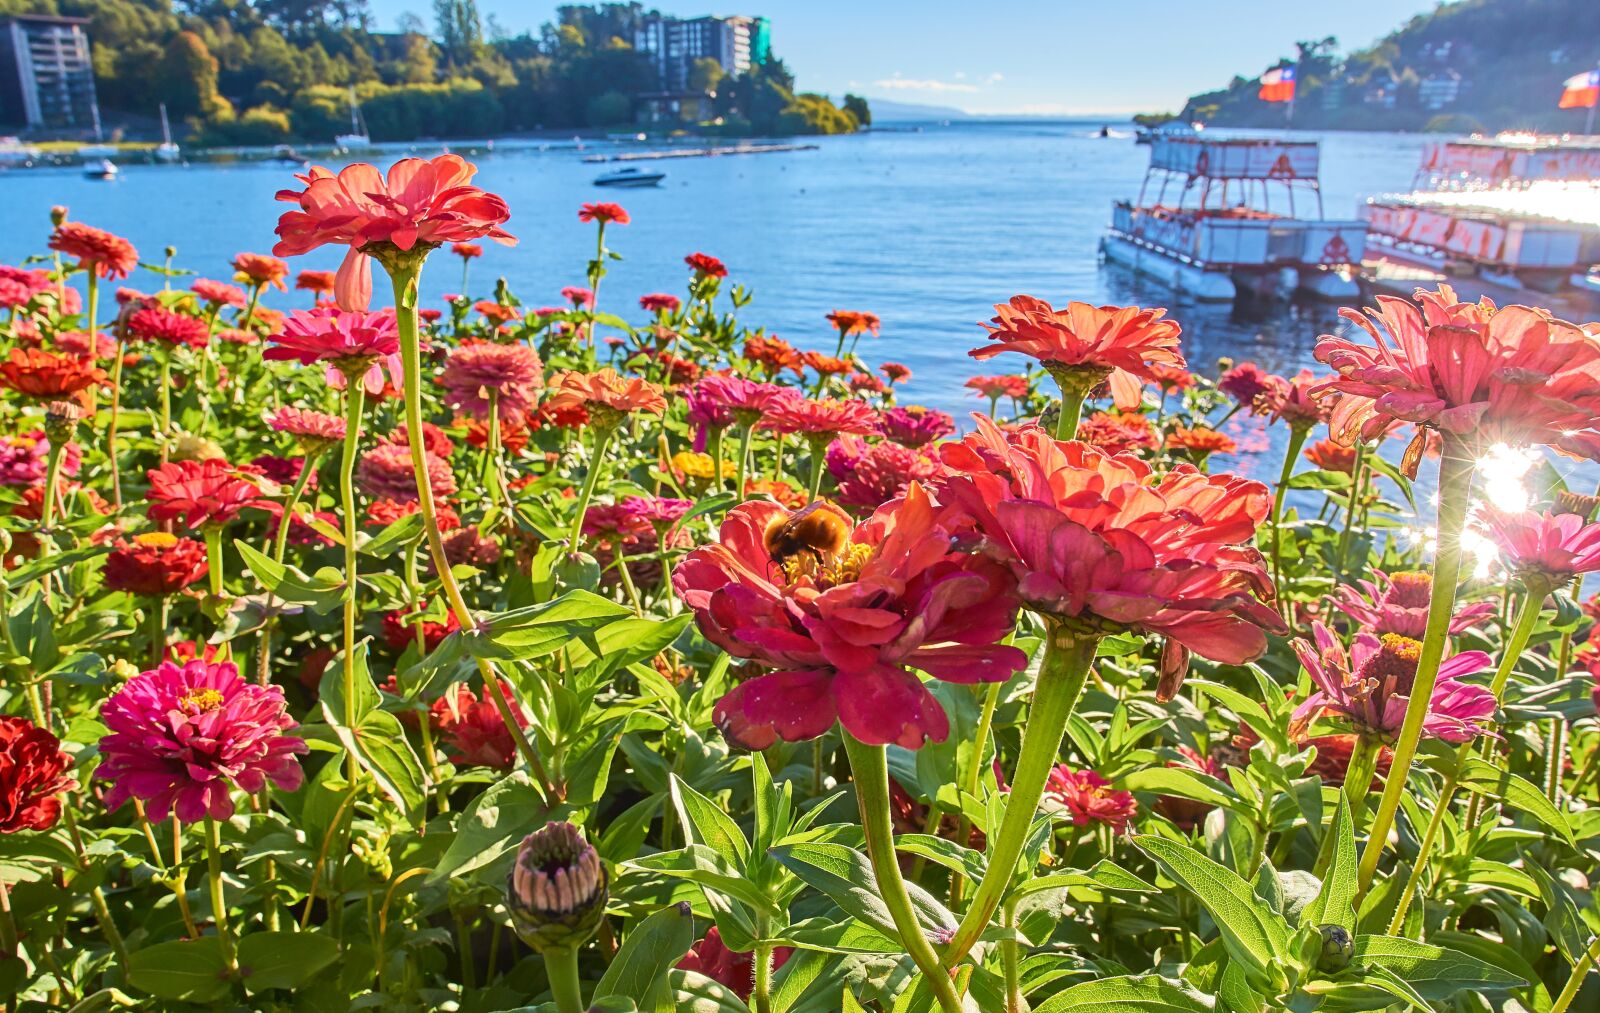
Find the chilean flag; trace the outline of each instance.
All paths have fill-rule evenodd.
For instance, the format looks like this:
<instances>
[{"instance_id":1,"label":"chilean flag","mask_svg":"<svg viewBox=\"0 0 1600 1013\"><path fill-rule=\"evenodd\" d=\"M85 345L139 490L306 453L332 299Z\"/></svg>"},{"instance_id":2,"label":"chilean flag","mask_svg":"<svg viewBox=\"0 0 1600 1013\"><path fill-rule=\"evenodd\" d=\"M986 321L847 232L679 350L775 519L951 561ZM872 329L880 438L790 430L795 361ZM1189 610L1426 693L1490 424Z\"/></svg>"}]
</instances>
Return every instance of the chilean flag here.
<instances>
[{"instance_id":1,"label":"chilean flag","mask_svg":"<svg viewBox=\"0 0 1600 1013\"><path fill-rule=\"evenodd\" d=\"M1295 94L1295 68L1291 66L1272 69L1262 75L1258 98L1265 102L1286 102L1293 101Z\"/></svg>"},{"instance_id":2,"label":"chilean flag","mask_svg":"<svg viewBox=\"0 0 1600 1013\"><path fill-rule=\"evenodd\" d=\"M1559 108L1593 108L1600 104L1600 70L1591 70L1571 77L1564 82L1564 89L1559 102Z\"/></svg>"}]
</instances>

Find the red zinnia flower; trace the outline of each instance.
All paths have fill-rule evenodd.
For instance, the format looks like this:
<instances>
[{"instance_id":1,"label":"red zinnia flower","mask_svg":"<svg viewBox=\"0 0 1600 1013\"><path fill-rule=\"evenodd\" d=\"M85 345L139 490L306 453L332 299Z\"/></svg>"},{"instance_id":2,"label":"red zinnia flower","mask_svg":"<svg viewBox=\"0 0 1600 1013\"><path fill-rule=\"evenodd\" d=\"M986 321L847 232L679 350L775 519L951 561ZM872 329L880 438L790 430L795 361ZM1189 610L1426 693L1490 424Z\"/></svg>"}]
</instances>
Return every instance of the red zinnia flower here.
<instances>
[{"instance_id":1,"label":"red zinnia flower","mask_svg":"<svg viewBox=\"0 0 1600 1013\"><path fill-rule=\"evenodd\" d=\"M693 549L673 572L673 584L707 638L737 658L752 659L777 671L740 683L716 705L714 719L732 741L757 750L777 740L800 741L824 734L837 722L863 742L916 748L926 740L943 741L949 719L910 667L941 679L960 682L1003 681L1027 662L1021 651L999 643L1013 628L1015 597L1004 570L982 556L952 549L952 533L925 492L913 483L903 498L885 505L858 527L830 503L808 508L828 514L842 538L836 547L801 551L775 560L766 542L768 531L791 520L790 512L772 502L751 501L734 508L722 522L719 542Z\"/></svg>"},{"instance_id":2,"label":"red zinnia flower","mask_svg":"<svg viewBox=\"0 0 1600 1013\"><path fill-rule=\"evenodd\" d=\"M449 404L476 417L488 417L491 402L489 396L492 391L498 414L502 420L519 417L531 409L543 384L543 366L536 352L525 344L503 344L469 340L452 352L438 381L445 392Z\"/></svg>"},{"instance_id":3,"label":"red zinnia flower","mask_svg":"<svg viewBox=\"0 0 1600 1013\"><path fill-rule=\"evenodd\" d=\"M969 356L982 360L1006 351L1018 352L1041 361L1061 383L1067 374L1081 374L1090 379L1108 378L1115 404L1126 411L1137 407L1140 401L1140 381L1156 379L1150 368L1154 364L1182 367L1186 364L1178 348L1180 329L1175 322L1162 319L1166 310L1134 307L1099 307L1075 301L1059 312L1043 300L1028 296L1015 296L1009 303L996 305L996 316L985 327L994 343L970 351Z\"/></svg>"},{"instance_id":4,"label":"red zinnia flower","mask_svg":"<svg viewBox=\"0 0 1600 1013\"><path fill-rule=\"evenodd\" d=\"M349 164L336 175L319 166L298 177L306 188L279 191L278 199L297 204L300 210L283 213L275 230L280 238L272 252L278 256L298 255L329 244L350 247L335 280L341 307L366 308L371 298L370 265L365 256L386 245L403 252L487 237L511 246L516 240L501 228L511 214L503 199L470 184L477 167L452 153L425 160L409 158L397 162L384 178L370 163Z\"/></svg>"},{"instance_id":5,"label":"red zinnia flower","mask_svg":"<svg viewBox=\"0 0 1600 1013\"><path fill-rule=\"evenodd\" d=\"M480 244L465 242L458 242L451 245L451 252L464 260L474 259L483 256L484 250Z\"/></svg>"},{"instance_id":6,"label":"red zinnia flower","mask_svg":"<svg viewBox=\"0 0 1600 1013\"><path fill-rule=\"evenodd\" d=\"M72 399L86 406L90 403L87 391L91 388L108 382L108 375L89 361L70 355L58 354L37 349L23 349L13 348L5 362L0 362L0 383L27 397L43 401Z\"/></svg>"},{"instance_id":7,"label":"red zinnia flower","mask_svg":"<svg viewBox=\"0 0 1600 1013\"><path fill-rule=\"evenodd\" d=\"M1273 377L1254 362L1244 362L1230 368L1223 373L1218 383L1218 388L1229 395L1240 405L1253 410L1256 401L1259 396L1269 391Z\"/></svg>"},{"instance_id":8,"label":"red zinnia flower","mask_svg":"<svg viewBox=\"0 0 1600 1013\"><path fill-rule=\"evenodd\" d=\"M561 296L576 308L592 307L594 303L594 292L589 288L577 286L564 286L560 292Z\"/></svg>"},{"instance_id":9,"label":"red zinnia flower","mask_svg":"<svg viewBox=\"0 0 1600 1013\"><path fill-rule=\"evenodd\" d=\"M109 279L126 277L138 264L138 253L130 242L109 232L80 223L67 221L57 225L47 244L50 249L76 259L78 269L92 270L101 277Z\"/></svg>"},{"instance_id":10,"label":"red zinnia flower","mask_svg":"<svg viewBox=\"0 0 1600 1013\"><path fill-rule=\"evenodd\" d=\"M1115 413L1097 412L1081 422L1077 434L1078 439L1114 455L1155 449L1159 442L1149 417L1140 413Z\"/></svg>"},{"instance_id":11,"label":"red zinnia flower","mask_svg":"<svg viewBox=\"0 0 1600 1013\"><path fill-rule=\"evenodd\" d=\"M225 524L234 519L242 509L256 504L261 493L255 484L241 477L238 471L223 460L173 461L147 472L149 484L147 516L154 521L182 520L191 528Z\"/></svg>"},{"instance_id":12,"label":"red zinnia flower","mask_svg":"<svg viewBox=\"0 0 1600 1013\"><path fill-rule=\"evenodd\" d=\"M335 280L335 272L316 270L303 270L298 273L295 283L296 290L309 291L317 295L330 295L334 292Z\"/></svg>"},{"instance_id":13,"label":"red zinnia flower","mask_svg":"<svg viewBox=\"0 0 1600 1013\"><path fill-rule=\"evenodd\" d=\"M891 362L885 362L880 366L880 370L891 384L905 382L911 378L912 374L911 370L903 364Z\"/></svg>"},{"instance_id":14,"label":"red zinnia flower","mask_svg":"<svg viewBox=\"0 0 1600 1013\"><path fill-rule=\"evenodd\" d=\"M1182 367L1157 362L1148 364L1149 375L1163 393L1187 389L1194 386L1196 378L1190 371Z\"/></svg>"},{"instance_id":15,"label":"red zinnia flower","mask_svg":"<svg viewBox=\"0 0 1600 1013\"><path fill-rule=\"evenodd\" d=\"M620 225L629 224L630 218L626 210L616 203L599 202L601 203L583 203L577 216L581 222L589 222L614 223Z\"/></svg>"},{"instance_id":16,"label":"red zinnia flower","mask_svg":"<svg viewBox=\"0 0 1600 1013\"><path fill-rule=\"evenodd\" d=\"M160 596L175 594L204 578L208 572L206 547L200 542L163 532L149 532L134 536L108 554L104 563L103 578L108 589L143 595Z\"/></svg>"},{"instance_id":17,"label":"red zinnia flower","mask_svg":"<svg viewBox=\"0 0 1600 1013\"><path fill-rule=\"evenodd\" d=\"M77 782L65 773L71 768L70 758L61 751L59 741L52 733L19 716L0 716L0 834L12 834L23 830L46 831L53 827L60 816L61 802L57 796L75 787Z\"/></svg>"},{"instance_id":18,"label":"red zinnia flower","mask_svg":"<svg viewBox=\"0 0 1600 1013\"><path fill-rule=\"evenodd\" d=\"M310 751L301 739L284 734L297 724L288 714L281 688L246 682L231 662L212 663L197 659L180 666L169 661L132 679L103 704L99 715L110 731L98 744L102 760L95 776L112 781L104 803L112 811L131 797L147 801L150 819L160 822L171 812L180 822L195 823L206 817L227 821L236 811L229 789L258 793L269 781L286 792L299 788L304 776L295 755Z\"/></svg>"},{"instance_id":19,"label":"red zinnia flower","mask_svg":"<svg viewBox=\"0 0 1600 1013\"><path fill-rule=\"evenodd\" d=\"M430 718L439 732L451 762L459 766L481 766L508 771L516 761L516 743L499 710L486 691L480 700L468 685L456 683L430 707ZM529 721L512 694L510 684L500 678L499 689L504 699L510 702L518 728L526 728Z\"/></svg>"},{"instance_id":20,"label":"red zinnia flower","mask_svg":"<svg viewBox=\"0 0 1600 1013\"><path fill-rule=\"evenodd\" d=\"M685 262L698 277L703 278L707 277L718 278L726 277L728 271L722 261L715 257L700 252L696 252L685 257Z\"/></svg>"},{"instance_id":21,"label":"red zinnia flower","mask_svg":"<svg viewBox=\"0 0 1600 1013\"><path fill-rule=\"evenodd\" d=\"M826 440L841 434L868 435L876 432L878 419L872 408L862 402L827 399L814 400L801 397L777 399L767 406L762 426L784 433L801 433L812 439Z\"/></svg>"},{"instance_id":22,"label":"red zinnia flower","mask_svg":"<svg viewBox=\"0 0 1600 1013\"><path fill-rule=\"evenodd\" d=\"M806 351L801 354L801 360L805 366L811 368L821 376L841 375L853 371L855 367L852 361L828 355L814 351Z\"/></svg>"},{"instance_id":23,"label":"red zinnia flower","mask_svg":"<svg viewBox=\"0 0 1600 1013\"><path fill-rule=\"evenodd\" d=\"M1108 780L1093 770L1075 771L1063 764L1058 764L1051 770L1044 792L1044 800L1054 800L1066 809L1075 825L1082 826L1098 823L1110 826L1115 834L1126 834L1130 822L1137 814L1138 806L1131 792L1112 789Z\"/></svg>"},{"instance_id":24,"label":"red zinnia flower","mask_svg":"<svg viewBox=\"0 0 1600 1013\"><path fill-rule=\"evenodd\" d=\"M503 326L520 318L520 313L516 307L490 300L480 300L474 303L473 308L491 323L497 326Z\"/></svg>"},{"instance_id":25,"label":"red zinnia flower","mask_svg":"<svg viewBox=\"0 0 1600 1013\"><path fill-rule=\"evenodd\" d=\"M385 527L404 517L418 512L420 505L416 498L408 500L380 499L369 505L366 523L370 526ZM460 520L454 509L449 503L439 501L436 505L436 518L439 530L444 533L460 527Z\"/></svg>"},{"instance_id":26,"label":"red zinnia flower","mask_svg":"<svg viewBox=\"0 0 1600 1013\"><path fill-rule=\"evenodd\" d=\"M257 287L273 286L282 291L287 291L284 280L288 275L290 269L287 263L273 256L251 253L239 253L233 258L232 265L240 278Z\"/></svg>"},{"instance_id":27,"label":"red zinnia flower","mask_svg":"<svg viewBox=\"0 0 1600 1013\"><path fill-rule=\"evenodd\" d=\"M832 323L843 337L869 332L876 337L880 333L881 321L877 315L869 312L836 309L825 316Z\"/></svg>"},{"instance_id":28,"label":"red zinnia flower","mask_svg":"<svg viewBox=\"0 0 1600 1013\"><path fill-rule=\"evenodd\" d=\"M453 456L455 445L447 433L440 427L425 420L422 424L422 441L426 451L439 457L447 459ZM409 429L404 423L397 426L389 433L379 437L379 442L393 444L403 447L410 447Z\"/></svg>"},{"instance_id":29,"label":"red zinnia flower","mask_svg":"<svg viewBox=\"0 0 1600 1013\"><path fill-rule=\"evenodd\" d=\"M680 300L674 295L662 293L652 293L640 297L639 302L641 309L650 312L665 312L669 313L677 311L681 304Z\"/></svg>"},{"instance_id":30,"label":"red zinnia flower","mask_svg":"<svg viewBox=\"0 0 1600 1013\"><path fill-rule=\"evenodd\" d=\"M713 925L708 929L704 938L691 947L675 966L678 970L694 971L721 984L748 1002L754 987L753 953L746 951L735 951L726 946L717 927ZM773 970L783 966L792 955L793 947L772 947L771 958Z\"/></svg>"},{"instance_id":31,"label":"red zinnia flower","mask_svg":"<svg viewBox=\"0 0 1600 1013\"><path fill-rule=\"evenodd\" d=\"M196 348L204 348L209 342L209 329L205 322L193 316L158 307L149 307L135 312L128 317L127 326L129 333L141 339L159 341L172 345L185 345Z\"/></svg>"},{"instance_id":32,"label":"red zinnia flower","mask_svg":"<svg viewBox=\"0 0 1600 1013\"><path fill-rule=\"evenodd\" d=\"M447 610L444 623L425 619L411 620L412 611L398 608L385 614L381 623L385 641L391 649L400 652L416 641L419 626L423 634L424 645L428 651L435 650L447 636L461 628L453 612ZM421 607L426 608L425 601Z\"/></svg>"}]
</instances>

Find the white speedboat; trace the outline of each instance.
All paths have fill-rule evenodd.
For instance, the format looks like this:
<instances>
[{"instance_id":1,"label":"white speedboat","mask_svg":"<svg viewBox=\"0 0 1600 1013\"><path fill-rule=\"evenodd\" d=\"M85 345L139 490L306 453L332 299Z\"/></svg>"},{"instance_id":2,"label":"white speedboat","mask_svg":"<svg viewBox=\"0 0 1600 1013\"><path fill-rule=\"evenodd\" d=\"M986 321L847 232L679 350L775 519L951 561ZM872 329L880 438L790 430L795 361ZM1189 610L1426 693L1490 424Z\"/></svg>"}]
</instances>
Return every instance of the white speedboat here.
<instances>
[{"instance_id":1,"label":"white speedboat","mask_svg":"<svg viewBox=\"0 0 1600 1013\"><path fill-rule=\"evenodd\" d=\"M101 159L86 164L84 170L87 178L95 179L115 180L118 176L120 171L117 165L109 159Z\"/></svg>"},{"instance_id":2,"label":"white speedboat","mask_svg":"<svg viewBox=\"0 0 1600 1013\"><path fill-rule=\"evenodd\" d=\"M658 185L665 177L665 173L658 171L648 171L635 167L627 167L603 174L594 180L595 186L629 188L652 187Z\"/></svg>"}]
</instances>

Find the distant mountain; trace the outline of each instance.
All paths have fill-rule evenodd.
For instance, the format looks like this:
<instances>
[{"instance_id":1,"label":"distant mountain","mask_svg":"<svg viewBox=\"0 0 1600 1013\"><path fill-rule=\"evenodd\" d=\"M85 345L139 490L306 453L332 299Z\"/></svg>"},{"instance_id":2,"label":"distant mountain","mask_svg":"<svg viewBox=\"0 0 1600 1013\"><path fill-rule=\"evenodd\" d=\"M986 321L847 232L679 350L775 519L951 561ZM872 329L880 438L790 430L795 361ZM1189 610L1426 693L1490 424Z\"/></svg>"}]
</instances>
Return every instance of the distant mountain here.
<instances>
[{"instance_id":1,"label":"distant mountain","mask_svg":"<svg viewBox=\"0 0 1600 1013\"><path fill-rule=\"evenodd\" d=\"M964 111L953 107L899 102L877 98L872 98L869 103L874 124L916 121L967 119L971 116Z\"/></svg>"},{"instance_id":2,"label":"distant mountain","mask_svg":"<svg viewBox=\"0 0 1600 1013\"><path fill-rule=\"evenodd\" d=\"M1600 62L1600 4L1593 0L1458 0L1417 16L1370 47L1345 55L1334 38L1295 42L1296 55L1282 59L1279 66L1297 65L1298 91L1292 126L1310 129L1485 130L1528 129L1577 132L1583 130L1585 110L1558 110L1562 81ZM1221 126L1283 127L1286 105L1258 100L1259 72L1253 77L1236 76L1225 88L1190 97L1180 117Z\"/></svg>"}]
</instances>

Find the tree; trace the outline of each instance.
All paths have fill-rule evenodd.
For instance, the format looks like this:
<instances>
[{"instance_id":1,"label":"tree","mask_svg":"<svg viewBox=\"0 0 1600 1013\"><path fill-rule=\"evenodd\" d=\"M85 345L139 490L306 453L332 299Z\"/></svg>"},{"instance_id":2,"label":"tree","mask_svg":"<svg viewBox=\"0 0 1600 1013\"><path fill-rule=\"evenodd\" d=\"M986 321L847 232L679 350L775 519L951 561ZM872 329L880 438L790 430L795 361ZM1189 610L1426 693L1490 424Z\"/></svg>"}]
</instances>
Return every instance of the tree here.
<instances>
[{"instance_id":1,"label":"tree","mask_svg":"<svg viewBox=\"0 0 1600 1013\"><path fill-rule=\"evenodd\" d=\"M708 95L714 96L725 74L720 62L710 57L703 57L695 60L690 69L687 81L690 90Z\"/></svg>"},{"instance_id":2,"label":"tree","mask_svg":"<svg viewBox=\"0 0 1600 1013\"><path fill-rule=\"evenodd\" d=\"M865 98L851 94L846 94L842 104L842 108L853 115L860 127L871 126L872 120L869 104Z\"/></svg>"},{"instance_id":3,"label":"tree","mask_svg":"<svg viewBox=\"0 0 1600 1013\"><path fill-rule=\"evenodd\" d=\"M217 85L218 64L200 37L193 32L183 31L174 36L165 49L156 83L156 98L167 105L169 112L176 117L207 117L216 113L220 106Z\"/></svg>"},{"instance_id":4,"label":"tree","mask_svg":"<svg viewBox=\"0 0 1600 1013\"><path fill-rule=\"evenodd\" d=\"M440 44L450 65L463 67L472 64L483 44L483 28L475 0L435 0L434 7Z\"/></svg>"}]
</instances>

